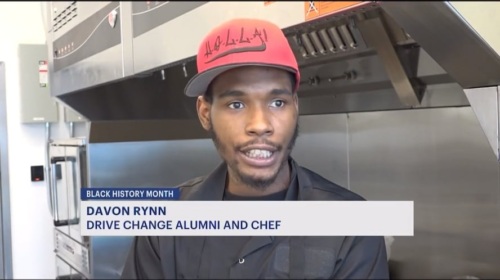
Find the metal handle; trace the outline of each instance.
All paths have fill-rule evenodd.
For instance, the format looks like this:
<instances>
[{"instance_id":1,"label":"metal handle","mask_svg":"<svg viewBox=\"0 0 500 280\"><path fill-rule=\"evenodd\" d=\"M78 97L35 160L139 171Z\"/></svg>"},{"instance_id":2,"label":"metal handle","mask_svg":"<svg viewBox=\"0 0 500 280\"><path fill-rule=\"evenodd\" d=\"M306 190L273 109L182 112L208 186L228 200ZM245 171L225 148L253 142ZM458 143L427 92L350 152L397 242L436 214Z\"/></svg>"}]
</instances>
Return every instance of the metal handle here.
<instances>
[{"instance_id":1,"label":"metal handle","mask_svg":"<svg viewBox=\"0 0 500 280\"><path fill-rule=\"evenodd\" d=\"M54 214L53 203L53 197L51 185L51 175L49 171L50 169L50 152L51 148L50 131L50 124L48 121L46 124L46 130L45 132L46 140L45 163L44 172L46 180L46 184L47 190L49 209L51 216L55 215Z\"/></svg>"},{"instance_id":2,"label":"metal handle","mask_svg":"<svg viewBox=\"0 0 500 280\"><path fill-rule=\"evenodd\" d=\"M49 203L49 207L50 213L53 218L54 214L54 195L52 189L52 175L51 168L49 162L51 161L47 160L47 164L45 168L45 174L47 182L46 186L47 186L48 197Z\"/></svg>"},{"instance_id":3,"label":"metal handle","mask_svg":"<svg viewBox=\"0 0 500 280\"><path fill-rule=\"evenodd\" d=\"M59 219L58 195L57 186L57 179L56 166L58 162L76 161L76 157L54 157L50 159L51 171L51 178L49 186L51 195L53 202L53 220L55 227L65 226L74 224L78 224L79 218L68 219L62 220Z\"/></svg>"}]
</instances>

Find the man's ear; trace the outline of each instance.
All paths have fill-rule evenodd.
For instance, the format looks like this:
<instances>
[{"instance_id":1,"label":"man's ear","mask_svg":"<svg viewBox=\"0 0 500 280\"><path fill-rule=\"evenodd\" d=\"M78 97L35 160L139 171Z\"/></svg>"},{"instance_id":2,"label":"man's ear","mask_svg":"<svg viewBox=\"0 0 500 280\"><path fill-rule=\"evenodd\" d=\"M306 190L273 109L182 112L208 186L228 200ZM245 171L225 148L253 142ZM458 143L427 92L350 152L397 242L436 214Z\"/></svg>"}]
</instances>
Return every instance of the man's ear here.
<instances>
[{"instance_id":1,"label":"man's ear","mask_svg":"<svg viewBox=\"0 0 500 280\"><path fill-rule=\"evenodd\" d=\"M204 129L208 131L210 128L210 116L211 104L205 100L203 96L199 96L197 99L197 111L200 122Z\"/></svg>"}]
</instances>

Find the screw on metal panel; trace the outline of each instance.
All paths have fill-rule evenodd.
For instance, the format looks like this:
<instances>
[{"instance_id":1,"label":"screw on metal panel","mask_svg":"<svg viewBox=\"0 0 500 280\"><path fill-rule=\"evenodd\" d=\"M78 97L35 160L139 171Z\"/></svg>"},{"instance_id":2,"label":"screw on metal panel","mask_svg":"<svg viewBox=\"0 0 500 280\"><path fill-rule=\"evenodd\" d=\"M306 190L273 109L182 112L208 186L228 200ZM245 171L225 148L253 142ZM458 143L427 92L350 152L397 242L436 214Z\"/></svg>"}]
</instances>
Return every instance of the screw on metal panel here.
<instances>
[{"instance_id":1,"label":"screw on metal panel","mask_svg":"<svg viewBox=\"0 0 500 280\"><path fill-rule=\"evenodd\" d=\"M185 77L187 78L188 77L187 68L186 70L186 65L187 64L183 63L183 72Z\"/></svg>"},{"instance_id":2,"label":"screw on metal panel","mask_svg":"<svg viewBox=\"0 0 500 280\"><path fill-rule=\"evenodd\" d=\"M331 82L337 80L352 80L356 79L357 75L355 71L350 71L348 72L344 72L344 74L339 76L336 76L328 78L328 81Z\"/></svg>"},{"instance_id":3,"label":"screw on metal panel","mask_svg":"<svg viewBox=\"0 0 500 280\"><path fill-rule=\"evenodd\" d=\"M309 85L314 86L318 85L320 82L320 78L317 76L313 76L315 77L309 77L308 82Z\"/></svg>"},{"instance_id":4,"label":"screw on metal panel","mask_svg":"<svg viewBox=\"0 0 500 280\"><path fill-rule=\"evenodd\" d=\"M309 55L308 54L303 44L301 37L297 35L294 35L293 37L297 44L299 52L300 52L303 58L308 58Z\"/></svg>"}]
</instances>

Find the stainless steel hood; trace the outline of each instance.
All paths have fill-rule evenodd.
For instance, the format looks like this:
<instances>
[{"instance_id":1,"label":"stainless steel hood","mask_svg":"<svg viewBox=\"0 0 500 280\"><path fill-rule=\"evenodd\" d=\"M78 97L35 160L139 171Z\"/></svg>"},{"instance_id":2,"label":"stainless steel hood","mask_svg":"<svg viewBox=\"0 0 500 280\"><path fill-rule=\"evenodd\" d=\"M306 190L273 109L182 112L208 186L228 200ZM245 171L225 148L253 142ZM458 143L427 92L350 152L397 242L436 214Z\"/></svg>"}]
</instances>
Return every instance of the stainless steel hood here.
<instances>
[{"instance_id":1,"label":"stainless steel hood","mask_svg":"<svg viewBox=\"0 0 500 280\"><path fill-rule=\"evenodd\" d=\"M365 1L312 20L305 20L304 5L315 1L295 2L274 1L267 5L261 2L184 2L141 1L137 2L51 2L47 5L49 61L52 95L84 116L94 124L104 124L108 127L131 127L130 122L151 124L155 132L167 122L174 127L190 126L201 133L201 129L196 123L195 99L184 96L183 89L188 80L196 73L195 56L201 38L214 26L232 17L252 17L270 19L283 28L297 56L303 77L299 92L301 115L441 107L470 106L464 90L498 86L500 82L500 56L470 23L471 18L466 18L448 2L377 2ZM106 136L97 136L89 135L105 141ZM192 133L187 133L185 137L193 137ZM98 131L110 131L107 127Z\"/></svg>"}]
</instances>

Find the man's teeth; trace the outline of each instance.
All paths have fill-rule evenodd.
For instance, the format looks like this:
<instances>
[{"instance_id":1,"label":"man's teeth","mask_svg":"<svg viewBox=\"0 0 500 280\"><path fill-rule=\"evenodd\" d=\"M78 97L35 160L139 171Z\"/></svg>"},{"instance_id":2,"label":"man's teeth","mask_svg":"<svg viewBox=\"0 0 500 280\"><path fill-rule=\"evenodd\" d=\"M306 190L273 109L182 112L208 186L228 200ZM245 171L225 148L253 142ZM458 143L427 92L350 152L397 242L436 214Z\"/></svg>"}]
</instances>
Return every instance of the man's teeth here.
<instances>
[{"instance_id":1,"label":"man's teeth","mask_svg":"<svg viewBox=\"0 0 500 280\"><path fill-rule=\"evenodd\" d=\"M254 149L249 151L245 154L249 157L254 158L270 158L273 153L269 151L266 150Z\"/></svg>"}]
</instances>

